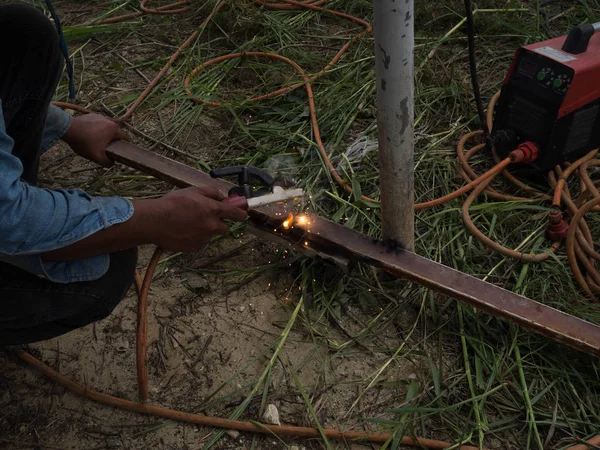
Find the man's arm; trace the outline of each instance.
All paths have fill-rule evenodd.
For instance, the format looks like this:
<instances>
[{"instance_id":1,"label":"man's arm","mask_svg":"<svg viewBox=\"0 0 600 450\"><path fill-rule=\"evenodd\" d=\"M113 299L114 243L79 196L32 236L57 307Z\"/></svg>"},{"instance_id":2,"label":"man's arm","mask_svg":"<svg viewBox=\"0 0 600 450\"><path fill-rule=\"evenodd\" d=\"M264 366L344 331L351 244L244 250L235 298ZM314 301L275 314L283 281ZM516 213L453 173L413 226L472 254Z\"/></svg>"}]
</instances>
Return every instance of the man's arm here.
<instances>
[{"instance_id":1,"label":"man's arm","mask_svg":"<svg viewBox=\"0 0 600 450\"><path fill-rule=\"evenodd\" d=\"M71 126L74 119L71 115L60 108L50 103L48 110L41 144L41 149L43 153L52 147L57 141L61 139L66 132Z\"/></svg>"},{"instance_id":2,"label":"man's arm","mask_svg":"<svg viewBox=\"0 0 600 450\"><path fill-rule=\"evenodd\" d=\"M154 243L167 250L195 251L214 235L227 232L227 226L224 220L245 220L246 212L220 202L221 194L213 190L190 188L174 192L158 200L143 200L132 203L125 199L116 197L91 197L79 190L45 189L29 185L20 179L23 167L19 159L12 155L13 141L6 133L0 107L0 238L0 253L7 255L28 255L43 254L46 259L55 261L79 259L99 255L145 243ZM119 137L120 128L104 117L103 120L93 119L93 124L68 130L65 136L88 158L102 157L107 143Z\"/></svg>"},{"instance_id":3,"label":"man's arm","mask_svg":"<svg viewBox=\"0 0 600 450\"><path fill-rule=\"evenodd\" d=\"M85 258L122 250L145 244L156 244L165 250L192 252L200 250L213 236L227 233L228 227L224 220L243 221L246 217L245 211L220 202L223 196L217 189L192 187L173 192L158 200L139 200L134 202L134 213L129 220L98 232L82 240L60 249L44 253L41 257L46 260L65 261Z\"/></svg>"}]
</instances>

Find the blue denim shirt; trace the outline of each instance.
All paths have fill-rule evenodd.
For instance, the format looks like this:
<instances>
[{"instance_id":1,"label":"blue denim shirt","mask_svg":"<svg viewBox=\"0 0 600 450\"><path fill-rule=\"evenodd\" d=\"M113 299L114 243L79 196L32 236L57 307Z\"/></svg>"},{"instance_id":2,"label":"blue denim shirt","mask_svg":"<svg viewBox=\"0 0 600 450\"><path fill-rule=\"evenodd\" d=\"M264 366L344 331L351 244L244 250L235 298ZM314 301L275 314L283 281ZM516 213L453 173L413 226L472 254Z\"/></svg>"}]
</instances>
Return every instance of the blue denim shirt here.
<instances>
[{"instance_id":1,"label":"blue denim shirt","mask_svg":"<svg viewBox=\"0 0 600 450\"><path fill-rule=\"evenodd\" d=\"M79 190L49 189L32 186L20 180L23 169L20 159L12 155L13 141L7 134L0 101L0 261L12 264L34 274L58 283L66 283L95 280L103 276L108 269L110 256L106 255L68 262L54 262L42 261L39 255L45 252L68 246L112 225L127 221L133 215L133 205L128 199L112 197L92 197ZM72 120L71 115L52 105L48 112L42 144L42 151L46 150L59 140L69 128Z\"/></svg>"}]
</instances>

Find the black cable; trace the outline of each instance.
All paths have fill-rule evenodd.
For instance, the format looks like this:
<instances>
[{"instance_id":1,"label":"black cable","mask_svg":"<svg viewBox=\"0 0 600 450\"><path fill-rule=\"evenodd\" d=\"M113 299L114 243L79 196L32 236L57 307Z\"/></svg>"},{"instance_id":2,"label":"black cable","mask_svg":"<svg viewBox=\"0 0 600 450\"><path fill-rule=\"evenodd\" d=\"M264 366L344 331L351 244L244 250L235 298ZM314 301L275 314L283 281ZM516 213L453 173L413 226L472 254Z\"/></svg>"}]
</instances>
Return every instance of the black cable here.
<instances>
[{"instance_id":1,"label":"black cable","mask_svg":"<svg viewBox=\"0 0 600 450\"><path fill-rule=\"evenodd\" d=\"M45 0L45 2L56 27L59 38L59 42L60 48L63 54L66 64L69 83L69 98L71 101L75 99L75 92L73 66L69 56L68 48L64 36L61 24L59 19L52 4L51 0Z\"/></svg>"},{"instance_id":2,"label":"black cable","mask_svg":"<svg viewBox=\"0 0 600 450\"><path fill-rule=\"evenodd\" d=\"M466 13L466 18L468 42L468 47L470 71L473 92L474 94L477 110L486 143L487 150L491 150L491 142L490 133L487 124L487 120L482 101L481 96L477 73L477 67L475 51L475 37L472 4L471 0L464 0Z\"/></svg>"}]
</instances>

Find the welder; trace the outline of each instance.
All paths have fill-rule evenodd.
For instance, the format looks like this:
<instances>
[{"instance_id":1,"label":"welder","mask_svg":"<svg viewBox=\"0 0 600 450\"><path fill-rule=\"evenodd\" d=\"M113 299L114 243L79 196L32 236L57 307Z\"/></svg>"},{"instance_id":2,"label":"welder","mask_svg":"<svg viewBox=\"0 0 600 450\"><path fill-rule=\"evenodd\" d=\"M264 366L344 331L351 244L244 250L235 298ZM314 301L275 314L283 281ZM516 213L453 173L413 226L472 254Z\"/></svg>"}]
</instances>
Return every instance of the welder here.
<instances>
[{"instance_id":1,"label":"welder","mask_svg":"<svg viewBox=\"0 0 600 450\"><path fill-rule=\"evenodd\" d=\"M131 201L125 198L91 196L79 190L47 189L36 186L41 155L60 139L78 155L107 168L113 164L106 154L106 147L111 141L128 138L116 123L103 115L91 114L74 117L52 105L51 101L64 69L66 48L57 20L51 21L41 11L27 5L7 3L0 7L0 346L24 344L49 339L107 317L124 297L133 283L137 262L137 245L155 244L168 251L197 251L214 236L228 233L226 220L243 221L247 216L243 210L221 202L222 194L212 189L189 188L172 192L161 198Z\"/></svg>"}]
</instances>

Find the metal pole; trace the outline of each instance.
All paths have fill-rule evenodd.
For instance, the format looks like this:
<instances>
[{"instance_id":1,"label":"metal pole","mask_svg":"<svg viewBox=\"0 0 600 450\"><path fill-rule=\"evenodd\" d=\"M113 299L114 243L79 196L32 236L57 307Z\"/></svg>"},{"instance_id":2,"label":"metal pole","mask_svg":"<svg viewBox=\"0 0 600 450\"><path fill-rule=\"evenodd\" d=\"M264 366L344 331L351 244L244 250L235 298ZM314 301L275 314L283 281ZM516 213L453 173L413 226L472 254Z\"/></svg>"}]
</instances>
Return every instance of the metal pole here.
<instances>
[{"instance_id":1,"label":"metal pole","mask_svg":"<svg viewBox=\"0 0 600 450\"><path fill-rule=\"evenodd\" d=\"M379 161L382 225L383 239L388 242L398 244L411 251L414 249L414 199L413 188L414 106L414 0L374 0L374 27L377 91L378 126L379 140Z\"/></svg>"}]
</instances>

